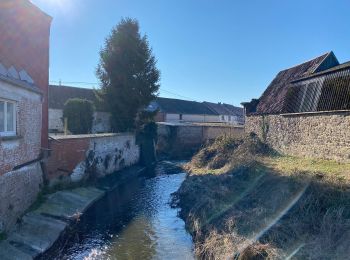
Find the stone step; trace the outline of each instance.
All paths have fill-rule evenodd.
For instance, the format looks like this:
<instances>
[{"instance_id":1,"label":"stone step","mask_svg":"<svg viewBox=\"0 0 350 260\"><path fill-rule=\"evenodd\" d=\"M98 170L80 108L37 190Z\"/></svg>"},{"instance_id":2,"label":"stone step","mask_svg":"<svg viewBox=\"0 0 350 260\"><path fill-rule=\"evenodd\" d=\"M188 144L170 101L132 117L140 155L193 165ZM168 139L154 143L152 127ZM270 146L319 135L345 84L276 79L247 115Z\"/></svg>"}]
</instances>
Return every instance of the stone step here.
<instances>
[{"instance_id":1,"label":"stone step","mask_svg":"<svg viewBox=\"0 0 350 260\"><path fill-rule=\"evenodd\" d=\"M49 195L45 203L40 206L34 213L38 214L42 214L47 216L51 216L68 220L77 218L81 214L93 203L97 200L101 198L105 193L104 191L94 188L78 188L73 190L67 191L62 191Z\"/></svg>"},{"instance_id":2,"label":"stone step","mask_svg":"<svg viewBox=\"0 0 350 260\"><path fill-rule=\"evenodd\" d=\"M65 222L47 217L34 213L29 213L23 217L21 223L17 225L16 230L8 238L9 243L18 249L26 253L31 255L33 258L44 252L52 246L62 233L66 229L67 225Z\"/></svg>"},{"instance_id":3,"label":"stone step","mask_svg":"<svg viewBox=\"0 0 350 260\"><path fill-rule=\"evenodd\" d=\"M0 242L0 259L3 260L32 260L33 258L32 256L23 252L10 244L6 241L2 241L4 242Z\"/></svg>"}]
</instances>

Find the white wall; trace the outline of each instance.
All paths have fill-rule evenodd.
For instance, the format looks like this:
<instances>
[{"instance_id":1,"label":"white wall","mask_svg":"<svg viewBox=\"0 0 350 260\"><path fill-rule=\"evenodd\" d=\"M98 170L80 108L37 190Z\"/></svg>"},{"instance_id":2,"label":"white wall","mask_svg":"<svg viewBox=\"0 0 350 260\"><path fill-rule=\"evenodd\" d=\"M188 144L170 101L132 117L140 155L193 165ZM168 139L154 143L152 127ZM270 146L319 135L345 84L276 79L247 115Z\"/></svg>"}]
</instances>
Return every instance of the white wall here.
<instances>
[{"instance_id":1,"label":"white wall","mask_svg":"<svg viewBox=\"0 0 350 260\"><path fill-rule=\"evenodd\" d=\"M201 115L187 114L183 114L182 117L182 121L189 122L220 122L220 117L215 115ZM180 114L166 114L165 117L165 122L179 122L180 120Z\"/></svg>"},{"instance_id":2,"label":"white wall","mask_svg":"<svg viewBox=\"0 0 350 260\"><path fill-rule=\"evenodd\" d=\"M62 117L63 119L63 110L59 109L51 109L50 107L49 112L49 131L53 131L62 132L64 131L64 127Z\"/></svg>"},{"instance_id":3,"label":"white wall","mask_svg":"<svg viewBox=\"0 0 350 260\"><path fill-rule=\"evenodd\" d=\"M228 123L234 125L239 125L238 117L236 116L220 115L220 122ZM224 119L221 118L224 117Z\"/></svg>"},{"instance_id":4,"label":"white wall","mask_svg":"<svg viewBox=\"0 0 350 260\"><path fill-rule=\"evenodd\" d=\"M110 122L110 113L104 112L95 112L94 115L94 117L92 129L92 133L104 133L109 132L111 131Z\"/></svg>"}]
</instances>

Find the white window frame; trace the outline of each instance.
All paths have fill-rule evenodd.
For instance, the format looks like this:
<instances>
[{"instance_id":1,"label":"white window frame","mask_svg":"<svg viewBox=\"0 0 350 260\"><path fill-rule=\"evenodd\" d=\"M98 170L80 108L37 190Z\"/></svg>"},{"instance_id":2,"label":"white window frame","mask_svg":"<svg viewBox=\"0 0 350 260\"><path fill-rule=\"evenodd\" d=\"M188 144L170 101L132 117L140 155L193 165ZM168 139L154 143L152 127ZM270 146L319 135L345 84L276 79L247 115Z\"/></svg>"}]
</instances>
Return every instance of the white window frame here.
<instances>
[{"instance_id":1,"label":"white window frame","mask_svg":"<svg viewBox=\"0 0 350 260\"><path fill-rule=\"evenodd\" d=\"M16 125L17 119L17 105L15 101L0 98L0 102L4 102L4 132L0 132L0 137L3 136L5 137L10 136L16 136L17 130L17 123ZM14 131L7 131L7 105L8 103L13 104L14 108L13 115L13 127Z\"/></svg>"}]
</instances>

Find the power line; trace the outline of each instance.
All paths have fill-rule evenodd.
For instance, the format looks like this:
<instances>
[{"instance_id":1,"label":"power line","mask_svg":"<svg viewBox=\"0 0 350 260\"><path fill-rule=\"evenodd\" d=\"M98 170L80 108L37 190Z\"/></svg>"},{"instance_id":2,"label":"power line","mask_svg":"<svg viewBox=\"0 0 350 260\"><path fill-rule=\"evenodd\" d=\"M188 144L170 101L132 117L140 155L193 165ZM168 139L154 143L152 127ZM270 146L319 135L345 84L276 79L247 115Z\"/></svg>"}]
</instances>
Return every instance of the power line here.
<instances>
[{"instance_id":1,"label":"power line","mask_svg":"<svg viewBox=\"0 0 350 260\"><path fill-rule=\"evenodd\" d=\"M85 82L81 81L64 82L62 81L50 81L51 84L76 84L93 85L99 85L100 83ZM192 101L198 101L194 99L189 97L178 94L172 91L167 90L163 88L160 88L161 91L172 95L186 99Z\"/></svg>"}]
</instances>

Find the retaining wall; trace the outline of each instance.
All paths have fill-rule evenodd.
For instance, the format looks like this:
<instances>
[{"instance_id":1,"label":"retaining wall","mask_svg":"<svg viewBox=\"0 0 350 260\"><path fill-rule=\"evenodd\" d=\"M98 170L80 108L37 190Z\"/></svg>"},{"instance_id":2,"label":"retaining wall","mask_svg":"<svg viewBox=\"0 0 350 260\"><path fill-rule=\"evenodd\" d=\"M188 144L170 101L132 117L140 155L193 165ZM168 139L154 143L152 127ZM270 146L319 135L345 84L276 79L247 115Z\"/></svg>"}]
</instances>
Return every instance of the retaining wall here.
<instances>
[{"instance_id":1,"label":"retaining wall","mask_svg":"<svg viewBox=\"0 0 350 260\"><path fill-rule=\"evenodd\" d=\"M50 145L51 155L47 163L47 170L46 179L53 183L63 180L76 182L82 180L90 174L97 175L94 177L101 177L135 164L139 161L140 148L135 142L135 135L126 133L124 134L104 134L88 135L66 136L57 136L50 140Z\"/></svg>"},{"instance_id":2,"label":"retaining wall","mask_svg":"<svg viewBox=\"0 0 350 260\"><path fill-rule=\"evenodd\" d=\"M340 161L350 161L350 111L339 111L337 112L309 113L277 115L253 116L247 116L245 128L245 132L254 132L267 142L270 146L279 152L284 154L296 156L302 156L314 158L330 159Z\"/></svg>"},{"instance_id":3,"label":"retaining wall","mask_svg":"<svg viewBox=\"0 0 350 260\"><path fill-rule=\"evenodd\" d=\"M169 124L160 123L158 126L158 135L157 150L159 154L165 154L169 155L173 157L186 157L190 156L200 148L206 141L211 140L223 135L227 135L235 137L240 137L244 132L244 127L240 126L236 126L215 124L212 125L208 124Z\"/></svg>"},{"instance_id":4,"label":"retaining wall","mask_svg":"<svg viewBox=\"0 0 350 260\"><path fill-rule=\"evenodd\" d=\"M3 231L7 231L11 228L27 209L37 198L39 192L40 192L43 182L43 177L41 168L39 163L34 163L34 164L27 166L15 171L8 172L0 177L0 233Z\"/></svg>"}]
</instances>

